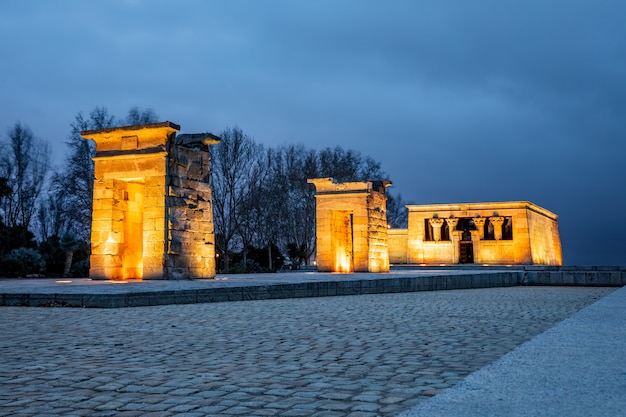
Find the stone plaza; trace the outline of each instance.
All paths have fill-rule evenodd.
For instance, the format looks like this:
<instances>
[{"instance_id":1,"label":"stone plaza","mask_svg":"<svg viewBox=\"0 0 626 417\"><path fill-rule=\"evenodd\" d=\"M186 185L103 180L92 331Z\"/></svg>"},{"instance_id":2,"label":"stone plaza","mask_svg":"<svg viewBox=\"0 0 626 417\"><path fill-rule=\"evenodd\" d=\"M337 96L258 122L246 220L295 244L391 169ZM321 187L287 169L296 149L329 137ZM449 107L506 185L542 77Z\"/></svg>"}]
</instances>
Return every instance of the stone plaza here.
<instances>
[{"instance_id":1,"label":"stone plaza","mask_svg":"<svg viewBox=\"0 0 626 417\"><path fill-rule=\"evenodd\" d=\"M1 307L0 330L0 415L33 416L83 415L96 416L342 416L361 417L394 416L428 400L616 289L603 287L515 287L308 298L104 309Z\"/></svg>"}]
</instances>

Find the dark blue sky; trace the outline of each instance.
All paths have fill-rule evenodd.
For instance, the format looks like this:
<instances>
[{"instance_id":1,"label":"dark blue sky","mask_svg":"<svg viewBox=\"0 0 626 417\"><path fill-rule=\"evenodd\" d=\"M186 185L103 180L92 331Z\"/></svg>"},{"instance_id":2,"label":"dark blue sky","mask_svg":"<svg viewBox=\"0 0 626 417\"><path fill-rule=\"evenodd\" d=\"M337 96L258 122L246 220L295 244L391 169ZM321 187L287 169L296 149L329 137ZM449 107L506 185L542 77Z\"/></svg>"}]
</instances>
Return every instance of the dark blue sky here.
<instances>
[{"instance_id":1,"label":"dark blue sky","mask_svg":"<svg viewBox=\"0 0 626 417\"><path fill-rule=\"evenodd\" d=\"M120 118L133 106L152 108L162 119L181 124L183 132L209 131L217 134L226 127L237 125L258 142L271 146L298 142L314 148L340 145L379 159L404 199L415 204L529 200L558 214L566 264L626 264L626 2L620 0L478 1L336 1L202 1L117 0L103 1L0 1L0 135L20 120L53 146L56 166L61 166L70 124L78 112L104 106Z\"/></svg>"}]
</instances>

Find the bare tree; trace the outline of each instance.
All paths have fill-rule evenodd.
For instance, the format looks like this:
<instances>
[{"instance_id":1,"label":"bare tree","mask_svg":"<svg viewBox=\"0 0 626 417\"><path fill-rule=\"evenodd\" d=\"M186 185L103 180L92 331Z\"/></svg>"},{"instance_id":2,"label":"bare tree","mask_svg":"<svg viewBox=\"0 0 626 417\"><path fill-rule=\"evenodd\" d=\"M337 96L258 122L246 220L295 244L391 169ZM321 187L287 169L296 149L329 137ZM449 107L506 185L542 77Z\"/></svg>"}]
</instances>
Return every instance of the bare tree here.
<instances>
[{"instance_id":1,"label":"bare tree","mask_svg":"<svg viewBox=\"0 0 626 417\"><path fill-rule=\"evenodd\" d=\"M293 145L283 148L285 163L287 186L287 193L282 215L286 221L282 249L289 255L293 268L298 268L302 262L308 263L315 250L315 208L314 187L307 183L307 179L319 177L318 156L314 150L309 150L301 145Z\"/></svg>"},{"instance_id":2,"label":"bare tree","mask_svg":"<svg viewBox=\"0 0 626 417\"><path fill-rule=\"evenodd\" d=\"M367 181L386 178L386 174L382 170L379 163L369 157L362 156L359 152L352 150L345 150L338 146L334 148L327 148L317 152L307 149L301 145L293 145L283 148L288 184L288 193L285 199L286 203L283 216L287 221L283 249L289 255L293 267L297 267L303 262L309 265L311 257L315 251L315 208L314 187L307 183L307 179L319 177L332 177L336 182Z\"/></svg>"},{"instance_id":3,"label":"bare tree","mask_svg":"<svg viewBox=\"0 0 626 417\"><path fill-rule=\"evenodd\" d=\"M12 191L11 187L8 184L8 178L4 177L0 177L0 208L4 207L3 206L2 203L5 197L7 197L11 195ZM2 217L0 217L0 221L2 221Z\"/></svg>"},{"instance_id":4,"label":"bare tree","mask_svg":"<svg viewBox=\"0 0 626 417\"><path fill-rule=\"evenodd\" d=\"M19 226L25 230L30 227L37 208L37 202L43 188L49 168L49 149L47 143L35 137L29 127L18 122L8 133L8 151L3 156L0 162L0 176L7 178L6 185L12 190L12 194L2 200L3 209L5 214L5 222L10 227Z\"/></svg>"},{"instance_id":5,"label":"bare tree","mask_svg":"<svg viewBox=\"0 0 626 417\"><path fill-rule=\"evenodd\" d=\"M387 179L379 163L369 157L364 157L358 152L337 147L333 149L328 148L318 152L308 149L301 145L290 145L275 149L265 149L237 128L228 129L221 133L222 142L211 149L212 157L211 177L212 181L216 248L223 261L225 271L230 271L231 253L241 251L245 270L248 251L251 247L267 249L270 269L275 255L271 253L273 244L290 257L293 267L298 268L301 263L308 264L315 251L315 207L314 188L306 179L329 176L340 182Z\"/></svg>"},{"instance_id":6,"label":"bare tree","mask_svg":"<svg viewBox=\"0 0 626 417\"><path fill-rule=\"evenodd\" d=\"M336 182L368 181L382 179L386 179L386 174L382 170L380 164L369 156L363 156L358 151L350 150L345 150L338 146L334 148L326 148L319 152L318 159L320 177L332 177Z\"/></svg>"},{"instance_id":7,"label":"bare tree","mask_svg":"<svg viewBox=\"0 0 626 417\"><path fill-rule=\"evenodd\" d=\"M387 222L390 228L408 228L408 212L406 208L407 202L403 200L402 195L398 194L397 196L392 193L387 193L387 197L386 212Z\"/></svg>"},{"instance_id":8,"label":"bare tree","mask_svg":"<svg viewBox=\"0 0 626 417\"><path fill-rule=\"evenodd\" d=\"M284 212L283 208L286 204L287 190L281 152L272 148L264 150L257 162L258 170L255 174L255 179L252 185L256 191L251 194L254 198L247 201L244 209L247 214L247 218L254 226L253 238L250 243L257 248L267 248L267 264L269 269L273 271L275 257L282 257L281 253L273 253L273 247L278 246L281 234L284 230Z\"/></svg>"},{"instance_id":9,"label":"bare tree","mask_svg":"<svg viewBox=\"0 0 626 417\"><path fill-rule=\"evenodd\" d=\"M123 125L140 125L154 123L158 122L158 117L154 111L150 108L142 109L134 105L129 111L126 119L122 120L120 124Z\"/></svg>"},{"instance_id":10,"label":"bare tree","mask_svg":"<svg viewBox=\"0 0 626 417\"><path fill-rule=\"evenodd\" d=\"M67 220L63 213L63 201L61 196L55 192L49 191L47 197L48 198L42 198L39 204L37 212L37 226L36 234L40 242L44 241L54 236L60 236L63 230L67 230Z\"/></svg>"},{"instance_id":11,"label":"bare tree","mask_svg":"<svg viewBox=\"0 0 626 417\"><path fill-rule=\"evenodd\" d=\"M66 143L70 150L63 171L56 173L53 177L51 191L59 197L61 201L59 209L64 219L65 230L59 230L58 233L71 233L82 240L89 240L90 236L94 173L93 169L93 158L95 154L94 142L86 140L79 135L82 130L96 130L111 127L115 124L115 118L109 114L107 109L103 107L97 107L86 117L80 111L71 125L71 132Z\"/></svg>"},{"instance_id":12,"label":"bare tree","mask_svg":"<svg viewBox=\"0 0 626 417\"><path fill-rule=\"evenodd\" d=\"M213 196L216 248L224 262L224 271L230 271L230 253L242 244L238 234L241 221L240 217L243 213L242 209L246 196L250 189L251 175L254 165L254 141L240 129L236 128L227 128L220 134L221 142L215 146L211 147L212 161L211 175Z\"/></svg>"},{"instance_id":13,"label":"bare tree","mask_svg":"<svg viewBox=\"0 0 626 417\"><path fill-rule=\"evenodd\" d=\"M247 266L247 256L250 247L259 243L259 239L267 225L265 223L267 218L266 214L268 207L264 204L267 200L267 193L271 191L267 187L269 176L269 169L266 158L267 152L261 144L250 143L250 159L247 165L247 181L242 182L240 205L236 208L237 212L236 221L236 230L242 244L243 268L245 273Z\"/></svg>"}]
</instances>

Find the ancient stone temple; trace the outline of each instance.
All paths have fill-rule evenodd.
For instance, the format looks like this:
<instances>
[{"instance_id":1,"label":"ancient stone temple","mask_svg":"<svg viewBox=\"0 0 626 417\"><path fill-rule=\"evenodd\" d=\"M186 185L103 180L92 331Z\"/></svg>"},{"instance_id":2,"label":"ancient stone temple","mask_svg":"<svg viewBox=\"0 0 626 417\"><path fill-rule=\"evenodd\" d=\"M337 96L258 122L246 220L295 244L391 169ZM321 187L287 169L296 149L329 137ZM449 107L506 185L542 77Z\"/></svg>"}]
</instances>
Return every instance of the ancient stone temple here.
<instances>
[{"instance_id":1,"label":"ancient stone temple","mask_svg":"<svg viewBox=\"0 0 626 417\"><path fill-rule=\"evenodd\" d=\"M408 229L388 229L386 217L386 187L392 184L388 181L335 183L331 178L308 179L316 188L316 233L318 270L336 272L388 272L390 264L448 265L459 264L503 265L562 265L562 250L556 214L527 201L454 204L408 205Z\"/></svg>"},{"instance_id":2,"label":"ancient stone temple","mask_svg":"<svg viewBox=\"0 0 626 417\"><path fill-rule=\"evenodd\" d=\"M80 132L82 137L95 141L96 147L91 244L90 277L94 279L127 280L150 279L190 279L215 277L215 252L208 146L219 142L219 138L209 133L176 135L181 127L171 122L150 124Z\"/></svg>"},{"instance_id":3,"label":"ancient stone temple","mask_svg":"<svg viewBox=\"0 0 626 417\"><path fill-rule=\"evenodd\" d=\"M335 183L332 178L319 178L307 180L316 187L316 219L317 265L319 271L344 272L386 272L390 269L387 245L386 194L384 189L392 183L384 181Z\"/></svg>"},{"instance_id":4,"label":"ancient stone temple","mask_svg":"<svg viewBox=\"0 0 626 417\"><path fill-rule=\"evenodd\" d=\"M470 264L503 265L511 264L562 265L562 250L556 214L529 202L492 202L488 203L418 205L408 205L408 229L391 229L388 234L390 261L394 263L425 264Z\"/></svg>"}]
</instances>

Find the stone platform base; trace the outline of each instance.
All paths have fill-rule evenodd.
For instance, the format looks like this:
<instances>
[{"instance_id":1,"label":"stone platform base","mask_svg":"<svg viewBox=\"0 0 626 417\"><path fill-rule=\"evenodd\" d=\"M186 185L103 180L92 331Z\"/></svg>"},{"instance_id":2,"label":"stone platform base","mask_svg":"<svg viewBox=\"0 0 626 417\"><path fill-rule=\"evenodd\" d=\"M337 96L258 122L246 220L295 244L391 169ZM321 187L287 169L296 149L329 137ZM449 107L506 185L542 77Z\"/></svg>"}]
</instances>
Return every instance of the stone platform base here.
<instances>
[{"instance_id":1,"label":"stone platform base","mask_svg":"<svg viewBox=\"0 0 626 417\"><path fill-rule=\"evenodd\" d=\"M452 267L413 267L403 266L383 274L362 273L348 274L339 274L308 272L238 275L220 275L214 280L148 281L118 282L81 279L0 279L0 306L63 307L111 308L256 300L390 293L535 285L626 286L626 267L482 267L478 266L458 268Z\"/></svg>"}]
</instances>

